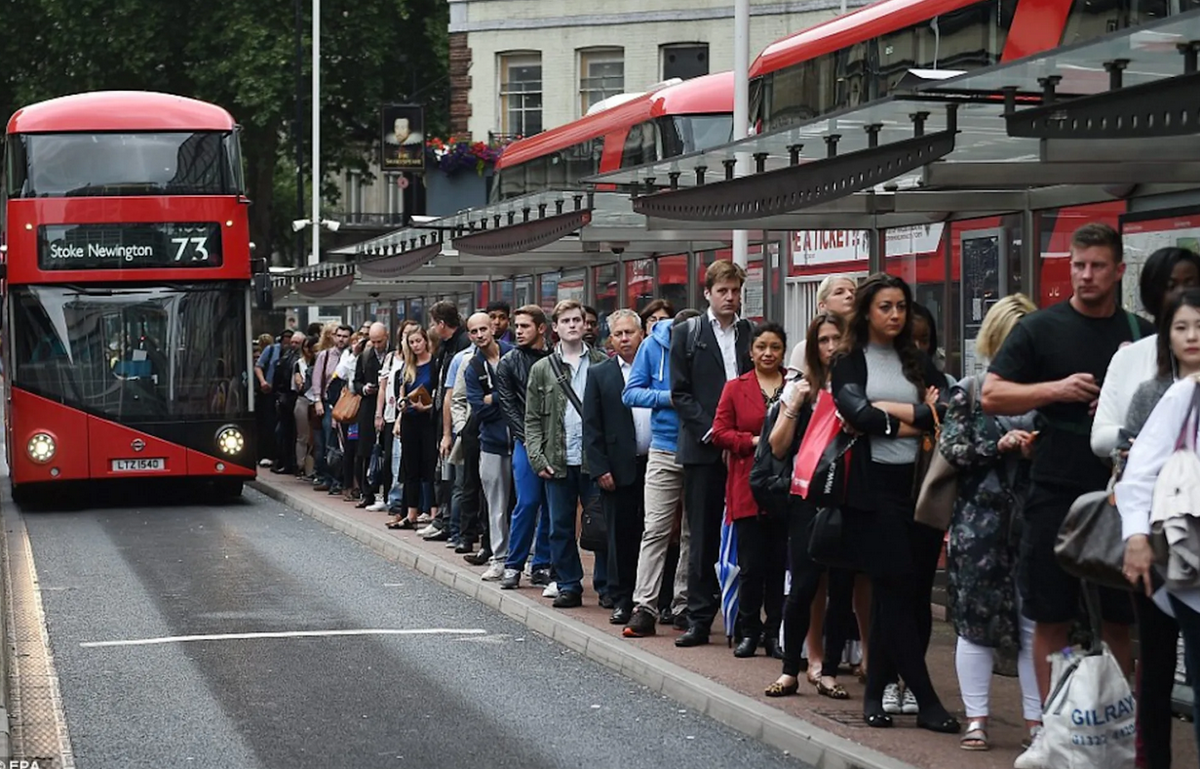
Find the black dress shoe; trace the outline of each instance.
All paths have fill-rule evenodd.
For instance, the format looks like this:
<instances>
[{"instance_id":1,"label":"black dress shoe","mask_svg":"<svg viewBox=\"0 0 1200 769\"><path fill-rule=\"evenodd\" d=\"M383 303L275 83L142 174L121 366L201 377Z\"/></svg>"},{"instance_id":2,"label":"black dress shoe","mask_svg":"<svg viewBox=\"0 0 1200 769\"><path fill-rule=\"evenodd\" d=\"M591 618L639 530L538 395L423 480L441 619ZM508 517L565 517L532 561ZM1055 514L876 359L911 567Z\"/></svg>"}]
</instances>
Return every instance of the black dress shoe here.
<instances>
[{"instance_id":1,"label":"black dress shoe","mask_svg":"<svg viewBox=\"0 0 1200 769\"><path fill-rule=\"evenodd\" d=\"M611 598L607 594L603 594L598 598L598 603L601 608L608 609L613 609L615 604Z\"/></svg>"},{"instance_id":2,"label":"black dress shoe","mask_svg":"<svg viewBox=\"0 0 1200 769\"><path fill-rule=\"evenodd\" d=\"M630 608L620 606L613 609L609 619L610 624L617 625L624 625L629 622L632 612Z\"/></svg>"},{"instance_id":3,"label":"black dress shoe","mask_svg":"<svg viewBox=\"0 0 1200 769\"><path fill-rule=\"evenodd\" d=\"M879 701L864 703L864 721L869 727L876 728L890 728L894 725L892 717L883 711L883 704Z\"/></svg>"},{"instance_id":4,"label":"black dress shoe","mask_svg":"<svg viewBox=\"0 0 1200 769\"><path fill-rule=\"evenodd\" d=\"M580 593L574 592L561 592L552 602L553 608L576 608L582 606L582 597Z\"/></svg>"},{"instance_id":5,"label":"black dress shoe","mask_svg":"<svg viewBox=\"0 0 1200 769\"><path fill-rule=\"evenodd\" d=\"M424 541L433 542L446 541L450 539L450 533L448 529L441 529L436 532L424 538Z\"/></svg>"},{"instance_id":6,"label":"black dress shoe","mask_svg":"<svg viewBox=\"0 0 1200 769\"><path fill-rule=\"evenodd\" d=\"M698 626L692 626L682 635L675 640L675 645L680 648L688 648L703 645L710 643L709 633Z\"/></svg>"},{"instance_id":7,"label":"black dress shoe","mask_svg":"<svg viewBox=\"0 0 1200 769\"><path fill-rule=\"evenodd\" d=\"M455 547L455 553L462 554L469 554L474 551L474 547L473 543L463 541Z\"/></svg>"},{"instance_id":8,"label":"black dress shoe","mask_svg":"<svg viewBox=\"0 0 1200 769\"><path fill-rule=\"evenodd\" d=\"M745 637L739 642L734 651L734 656L738 658L748 658L754 656L759 643L758 635L752 634Z\"/></svg>"},{"instance_id":9,"label":"black dress shoe","mask_svg":"<svg viewBox=\"0 0 1200 769\"><path fill-rule=\"evenodd\" d=\"M959 733L961 727L958 720L946 712L944 708L940 706L932 709L928 715L922 714L917 715L917 727L938 733L953 734Z\"/></svg>"},{"instance_id":10,"label":"black dress shoe","mask_svg":"<svg viewBox=\"0 0 1200 769\"><path fill-rule=\"evenodd\" d=\"M668 625L672 625L675 618L671 610L669 608L661 611L658 620L659 624Z\"/></svg>"},{"instance_id":11,"label":"black dress shoe","mask_svg":"<svg viewBox=\"0 0 1200 769\"><path fill-rule=\"evenodd\" d=\"M464 561L475 566L482 566L488 563L492 557L492 553L486 550L480 550L479 552L471 555L464 555Z\"/></svg>"},{"instance_id":12,"label":"black dress shoe","mask_svg":"<svg viewBox=\"0 0 1200 769\"><path fill-rule=\"evenodd\" d=\"M777 637L771 636L767 636L763 641L763 646L767 657L775 659L783 659L783 652L782 647Z\"/></svg>"}]
</instances>

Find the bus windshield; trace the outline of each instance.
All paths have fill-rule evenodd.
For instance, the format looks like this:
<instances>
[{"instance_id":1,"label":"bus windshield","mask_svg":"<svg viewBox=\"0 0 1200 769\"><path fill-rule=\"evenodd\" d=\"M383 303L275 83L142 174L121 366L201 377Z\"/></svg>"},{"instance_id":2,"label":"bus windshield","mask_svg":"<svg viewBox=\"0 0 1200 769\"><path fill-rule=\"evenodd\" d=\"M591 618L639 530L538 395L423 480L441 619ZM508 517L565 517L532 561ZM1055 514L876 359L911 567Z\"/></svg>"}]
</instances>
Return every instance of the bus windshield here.
<instances>
[{"instance_id":1,"label":"bus windshield","mask_svg":"<svg viewBox=\"0 0 1200 769\"><path fill-rule=\"evenodd\" d=\"M174 195L230 195L243 193L236 133L207 131L191 133L84 133L26 134L10 137L8 164L8 195L13 198L91 196Z\"/></svg>"},{"instance_id":2,"label":"bus windshield","mask_svg":"<svg viewBox=\"0 0 1200 769\"><path fill-rule=\"evenodd\" d=\"M161 287L99 286L98 285L10 286L13 384L33 393L126 425L182 418L198 419L240 417L248 411L248 359L245 314L246 288L229 284L202 284Z\"/></svg>"},{"instance_id":3,"label":"bus windshield","mask_svg":"<svg viewBox=\"0 0 1200 769\"><path fill-rule=\"evenodd\" d=\"M689 115L677 116L673 118L675 130L681 143L679 155L702 151L732 142L733 117L729 114L714 114L712 115Z\"/></svg>"}]
</instances>

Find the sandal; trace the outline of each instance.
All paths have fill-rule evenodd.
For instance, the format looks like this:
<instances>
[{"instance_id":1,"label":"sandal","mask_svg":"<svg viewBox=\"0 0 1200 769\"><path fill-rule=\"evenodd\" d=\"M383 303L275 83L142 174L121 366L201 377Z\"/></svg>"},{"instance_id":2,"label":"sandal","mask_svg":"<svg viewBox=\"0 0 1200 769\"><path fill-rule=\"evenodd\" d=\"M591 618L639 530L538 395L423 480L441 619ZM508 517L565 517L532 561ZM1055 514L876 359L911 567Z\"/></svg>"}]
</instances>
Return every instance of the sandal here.
<instances>
[{"instance_id":1,"label":"sandal","mask_svg":"<svg viewBox=\"0 0 1200 769\"><path fill-rule=\"evenodd\" d=\"M985 721L971 720L968 724L966 732L960 740L960 748L969 751L986 751L990 750L990 745Z\"/></svg>"},{"instance_id":2,"label":"sandal","mask_svg":"<svg viewBox=\"0 0 1200 769\"><path fill-rule=\"evenodd\" d=\"M836 682L833 686L828 686L818 679L816 683L816 689L819 695L827 697L836 700L846 700L850 699L850 695L846 689L840 684Z\"/></svg>"},{"instance_id":3,"label":"sandal","mask_svg":"<svg viewBox=\"0 0 1200 769\"><path fill-rule=\"evenodd\" d=\"M867 677L867 669L861 664L852 667L851 674L855 676L860 682L865 684Z\"/></svg>"},{"instance_id":4,"label":"sandal","mask_svg":"<svg viewBox=\"0 0 1200 769\"><path fill-rule=\"evenodd\" d=\"M766 697L776 698L794 695L799 691L799 682L795 681L789 684L783 684L777 681L767 687L764 692Z\"/></svg>"}]
</instances>

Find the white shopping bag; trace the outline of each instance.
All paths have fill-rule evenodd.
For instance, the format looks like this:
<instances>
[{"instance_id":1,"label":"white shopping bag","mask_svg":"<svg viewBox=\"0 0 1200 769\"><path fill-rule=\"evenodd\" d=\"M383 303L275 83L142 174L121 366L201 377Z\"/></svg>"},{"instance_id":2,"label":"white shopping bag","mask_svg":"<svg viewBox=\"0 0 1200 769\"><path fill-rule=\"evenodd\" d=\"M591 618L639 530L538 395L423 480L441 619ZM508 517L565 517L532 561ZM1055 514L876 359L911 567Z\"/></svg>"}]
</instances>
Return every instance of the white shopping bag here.
<instances>
[{"instance_id":1,"label":"white shopping bag","mask_svg":"<svg viewBox=\"0 0 1200 769\"><path fill-rule=\"evenodd\" d=\"M1134 696L1117 662L1106 646L1101 652L1093 653L1071 650L1051 655L1051 679L1054 688L1044 707L1043 766L1058 769L1130 769L1134 766L1136 733Z\"/></svg>"}]
</instances>

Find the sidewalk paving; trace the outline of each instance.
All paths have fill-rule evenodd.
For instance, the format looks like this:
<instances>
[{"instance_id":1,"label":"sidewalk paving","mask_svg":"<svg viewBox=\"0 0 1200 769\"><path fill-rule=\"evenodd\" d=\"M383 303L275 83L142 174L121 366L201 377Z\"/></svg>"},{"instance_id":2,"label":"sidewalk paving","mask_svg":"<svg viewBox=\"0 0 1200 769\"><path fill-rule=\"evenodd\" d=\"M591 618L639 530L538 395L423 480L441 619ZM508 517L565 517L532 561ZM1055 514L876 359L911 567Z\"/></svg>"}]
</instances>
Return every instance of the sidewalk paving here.
<instances>
[{"instance_id":1,"label":"sidewalk paving","mask_svg":"<svg viewBox=\"0 0 1200 769\"><path fill-rule=\"evenodd\" d=\"M591 553L581 551L586 572L583 608L556 611L538 589L523 582L520 590L502 591L497 584L479 580L483 567L471 567L442 543L427 543L410 531L389 531L383 526L388 514L366 512L295 479L262 472L254 488L348 534L385 557L401 562L501 611L531 628L651 688L750 736L787 752L820 769L937 769L948 768L1008 769L1019 754L1024 731L1017 679L994 677L992 690L991 751L969 753L960 749L958 737L935 734L916 728L914 716L896 716L896 729L878 730L866 727L861 718L863 686L850 674L839 679L851 694L851 700L837 701L821 697L803 679L799 697L767 699L762 690L780 674L780 662L760 656L743 660L734 658L723 640L720 618L714 624L713 645L679 650L672 644L679 631L659 625L659 636L643 639L623 639L619 627L608 623L609 612L598 606L590 581ZM933 682L947 707L966 724L954 669L954 635L950 624L936 621L928 657ZM1174 757L1179 766L1197 765L1197 752L1190 725L1180 722L1173 729Z\"/></svg>"}]
</instances>

